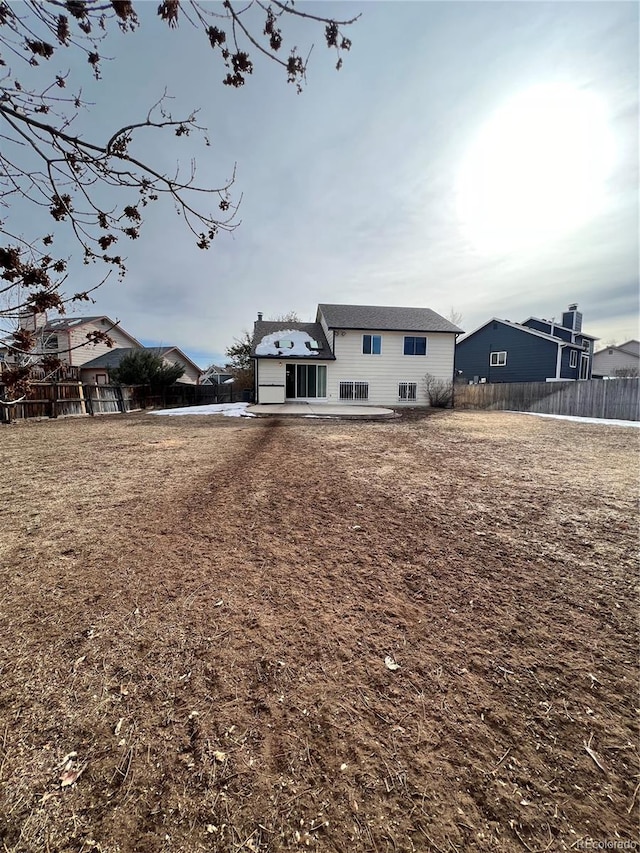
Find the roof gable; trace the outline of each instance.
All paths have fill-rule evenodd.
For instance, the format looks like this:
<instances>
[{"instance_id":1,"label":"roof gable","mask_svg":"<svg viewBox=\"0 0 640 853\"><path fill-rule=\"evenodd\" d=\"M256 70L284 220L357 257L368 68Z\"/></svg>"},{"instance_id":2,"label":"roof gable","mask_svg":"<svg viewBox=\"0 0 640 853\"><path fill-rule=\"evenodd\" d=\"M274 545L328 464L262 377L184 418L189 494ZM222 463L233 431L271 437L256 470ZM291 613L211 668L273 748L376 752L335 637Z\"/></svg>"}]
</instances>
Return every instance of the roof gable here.
<instances>
[{"instance_id":1,"label":"roof gable","mask_svg":"<svg viewBox=\"0 0 640 853\"><path fill-rule=\"evenodd\" d=\"M459 334L463 332L460 328L430 309L409 307L332 304L323 303L318 305L317 318L323 317L328 327L338 329L425 332L441 332Z\"/></svg>"}]
</instances>

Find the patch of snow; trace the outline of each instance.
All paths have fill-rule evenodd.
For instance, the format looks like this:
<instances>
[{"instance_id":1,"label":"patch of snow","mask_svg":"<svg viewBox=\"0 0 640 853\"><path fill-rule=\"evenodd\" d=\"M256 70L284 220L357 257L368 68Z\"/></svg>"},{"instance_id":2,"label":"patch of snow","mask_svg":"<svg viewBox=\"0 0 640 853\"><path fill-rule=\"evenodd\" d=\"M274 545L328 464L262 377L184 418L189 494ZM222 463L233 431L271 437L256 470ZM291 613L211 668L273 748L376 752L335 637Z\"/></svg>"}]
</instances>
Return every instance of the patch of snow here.
<instances>
[{"instance_id":1,"label":"patch of snow","mask_svg":"<svg viewBox=\"0 0 640 853\"><path fill-rule=\"evenodd\" d=\"M243 402L239 403L228 403L204 405L153 411L151 414L156 415L178 416L187 415L223 415L229 417L256 417L253 413L247 412L248 403Z\"/></svg>"},{"instance_id":2,"label":"patch of snow","mask_svg":"<svg viewBox=\"0 0 640 853\"><path fill-rule=\"evenodd\" d=\"M533 415L539 417L561 419L581 423L625 427L640 427L640 421L635 421L600 418L557 415L553 414L530 412L519 412L511 411L508 413L518 414Z\"/></svg>"},{"instance_id":3,"label":"patch of snow","mask_svg":"<svg viewBox=\"0 0 640 853\"><path fill-rule=\"evenodd\" d=\"M272 333L263 337L260 342L255 348L256 355L260 355L305 356L317 356L321 353L317 350L310 350L306 345L307 342L311 343L315 340L306 332L298 330L284 329ZM277 348L275 344L279 341L289 340L293 343L293 347L289 348Z\"/></svg>"}]
</instances>

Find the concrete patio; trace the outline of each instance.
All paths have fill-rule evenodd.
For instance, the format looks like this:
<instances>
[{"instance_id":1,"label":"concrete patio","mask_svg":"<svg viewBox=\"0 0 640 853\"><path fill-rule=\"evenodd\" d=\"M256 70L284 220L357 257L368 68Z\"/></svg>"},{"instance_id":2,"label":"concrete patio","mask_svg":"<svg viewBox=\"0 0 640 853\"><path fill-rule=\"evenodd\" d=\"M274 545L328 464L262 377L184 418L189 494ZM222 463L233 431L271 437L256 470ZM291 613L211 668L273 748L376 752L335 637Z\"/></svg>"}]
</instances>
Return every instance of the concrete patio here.
<instances>
[{"instance_id":1,"label":"concrete patio","mask_svg":"<svg viewBox=\"0 0 640 853\"><path fill-rule=\"evenodd\" d=\"M248 407L246 412L259 416L273 415L321 418L325 417L330 418L376 418L395 417L396 413L391 409L372 406L359 405L298 402L286 402L288 403L264 404L256 404Z\"/></svg>"}]
</instances>

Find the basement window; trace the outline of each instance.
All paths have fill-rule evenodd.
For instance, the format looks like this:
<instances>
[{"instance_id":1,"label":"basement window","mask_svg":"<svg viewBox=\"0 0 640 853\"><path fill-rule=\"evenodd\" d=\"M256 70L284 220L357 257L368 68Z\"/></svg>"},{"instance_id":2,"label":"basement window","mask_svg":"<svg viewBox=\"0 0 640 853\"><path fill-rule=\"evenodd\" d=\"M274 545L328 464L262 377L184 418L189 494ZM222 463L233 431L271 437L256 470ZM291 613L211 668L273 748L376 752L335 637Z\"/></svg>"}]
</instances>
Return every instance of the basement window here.
<instances>
[{"instance_id":1,"label":"basement window","mask_svg":"<svg viewBox=\"0 0 640 853\"><path fill-rule=\"evenodd\" d=\"M507 360L507 351L501 351L499 352L494 352L490 353L490 366L493 367L502 366L506 366Z\"/></svg>"},{"instance_id":2,"label":"basement window","mask_svg":"<svg viewBox=\"0 0 640 853\"><path fill-rule=\"evenodd\" d=\"M413 382L399 382L398 395L399 400L408 401L415 401L417 398L417 383Z\"/></svg>"},{"instance_id":3,"label":"basement window","mask_svg":"<svg viewBox=\"0 0 640 853\"><path fill-rule=\"evenodd\" d=\"M369 386L368 382L356 381L341 381L339 389L339 398L342 400L367 400Z\"/></svg>"}]
</instances>

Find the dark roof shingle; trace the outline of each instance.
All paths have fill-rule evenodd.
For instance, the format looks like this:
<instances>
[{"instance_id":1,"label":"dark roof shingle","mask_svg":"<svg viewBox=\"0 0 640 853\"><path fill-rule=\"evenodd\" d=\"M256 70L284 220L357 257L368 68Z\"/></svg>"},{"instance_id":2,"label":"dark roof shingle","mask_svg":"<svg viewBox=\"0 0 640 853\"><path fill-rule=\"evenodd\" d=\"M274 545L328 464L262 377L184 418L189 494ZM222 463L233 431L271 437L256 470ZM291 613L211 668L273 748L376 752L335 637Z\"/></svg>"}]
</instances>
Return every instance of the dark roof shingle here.
<instances>
[{"instance_id":1,"label":"dark roof shingle","mask_svg":"<svg viewBox=\"0 0 640 853\"><path fill-rule=\"evenodd\" d=\"M367 330L462 333L460 328L430 309L423 308L334 304L318 304L318 315L322 314L329 328Z\"/></svg>"}]
</instances>

